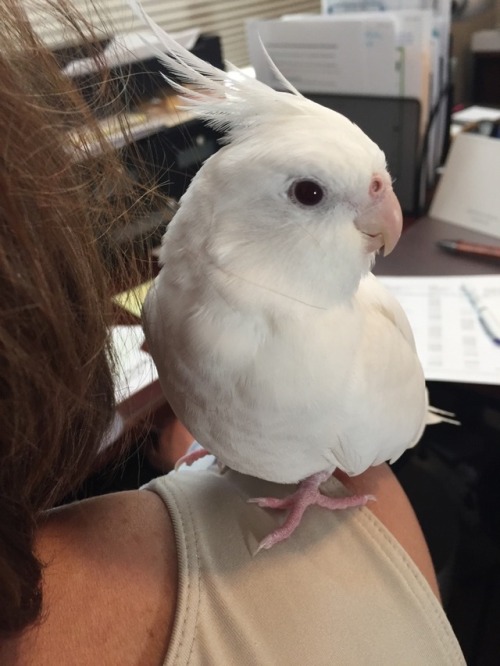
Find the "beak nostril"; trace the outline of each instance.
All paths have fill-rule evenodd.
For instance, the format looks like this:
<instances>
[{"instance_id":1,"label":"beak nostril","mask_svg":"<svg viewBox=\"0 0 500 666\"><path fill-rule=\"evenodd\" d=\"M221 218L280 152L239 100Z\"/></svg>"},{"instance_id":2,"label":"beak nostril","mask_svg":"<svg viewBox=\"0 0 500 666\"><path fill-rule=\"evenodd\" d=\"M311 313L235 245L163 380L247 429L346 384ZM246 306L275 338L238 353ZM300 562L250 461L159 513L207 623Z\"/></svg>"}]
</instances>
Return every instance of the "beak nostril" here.
<instances>
[{"instance_id":1,"label":"beak nostril","mask_svg":"<svg viewBox=\"0 0 500 666\"><path fill-rule=\"evenodd\" d=\"M381 177L379 176L374 176L371 181L370 186L370 193L371 195L375 195L381 192L383 188L383 182Z\"/></svg>"}]
</instances>

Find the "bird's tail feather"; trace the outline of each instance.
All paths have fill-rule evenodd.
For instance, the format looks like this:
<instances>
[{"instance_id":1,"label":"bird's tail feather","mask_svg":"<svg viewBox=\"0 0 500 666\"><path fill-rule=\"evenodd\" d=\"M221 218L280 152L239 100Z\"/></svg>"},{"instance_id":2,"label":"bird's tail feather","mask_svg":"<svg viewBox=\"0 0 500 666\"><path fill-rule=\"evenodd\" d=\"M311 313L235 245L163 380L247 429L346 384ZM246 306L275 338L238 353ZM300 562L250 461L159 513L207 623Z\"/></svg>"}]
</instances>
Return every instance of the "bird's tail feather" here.
<instances>
[{"instance_id":1,"label":"bird's tail feather","mask_svg":"<svg viewBox=\"0 0 500 666\"><path fill-rule=\"evenodd\" d=\"M456 415L452 412L446 411L429 405L427 413L426 425L433 425L441 423L447 423L455 425L461 425L461 422L454 418L452 418Z\"/></svg>"}]
</instances>

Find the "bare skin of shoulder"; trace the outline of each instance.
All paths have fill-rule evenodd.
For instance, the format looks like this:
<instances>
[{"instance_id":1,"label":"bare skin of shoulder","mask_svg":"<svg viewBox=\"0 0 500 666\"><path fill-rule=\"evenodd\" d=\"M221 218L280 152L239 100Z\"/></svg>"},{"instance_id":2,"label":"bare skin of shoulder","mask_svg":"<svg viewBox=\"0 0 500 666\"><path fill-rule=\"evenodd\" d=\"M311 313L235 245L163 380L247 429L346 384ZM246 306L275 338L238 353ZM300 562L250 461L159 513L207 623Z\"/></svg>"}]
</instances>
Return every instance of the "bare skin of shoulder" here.
<instances>
[{"instance_id":1,"label":"bare skin of shoulder","mask_svg":"<svg viewBox=\"0 0 500 666\"><path fill-rule=\"evenodd\" d=\"M68 666L117 666L157 665L163 662L172 630L177 592L177 559L172 525L163 503L155 494L141 491L131 491L102 496L67 506L50 512L39 533L38 544L39 556L46 565L44 577L44 609L40 623L0 648L0 663L5 664L51 666L56 663Z\"/></svg>"},{"instance_id":2,"label":"bare skin of shoulder","mask_svg":"<svg viewBox=\"0 0 500 666\"><path fill-rule=\"evenodd\" d=\"M61 662L68 666L116 666L156 666L163 663L173 628L177 594L177 557L173 528L164 504L153 492L131 491L94 498L50 512L39 533L38 550L42 561L46 563L44 582L44 613L40 623L0 647L0 661L7 666L16 664L46 666ZM359 477L350 478L340 473L335 473L351 493L373 493L378 499L367 506L394 535L426 578L435 594L439 597L438 587L429 552L416 518L407 498L388 466L384 464L368 470Z\"/></svg>"}]
</instances>

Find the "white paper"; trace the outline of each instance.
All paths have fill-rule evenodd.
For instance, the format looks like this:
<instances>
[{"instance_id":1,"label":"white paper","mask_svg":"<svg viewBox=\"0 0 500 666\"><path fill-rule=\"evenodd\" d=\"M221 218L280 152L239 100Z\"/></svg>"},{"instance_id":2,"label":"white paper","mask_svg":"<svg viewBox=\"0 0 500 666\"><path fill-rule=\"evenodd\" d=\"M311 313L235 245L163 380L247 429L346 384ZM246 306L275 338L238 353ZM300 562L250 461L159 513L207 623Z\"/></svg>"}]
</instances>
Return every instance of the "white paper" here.
<instances>
[{"instance_id":1,"label":"white paper","mask_svg":"<svg viewBox=\"0 0 500 666\"><path fill-rule=\"evenodd\" d=\"M488 276L408 277L376 276L393 293L404 309L412 327L419 357L427 380L446 381L500 385L500 346L494 343L480 324L477 314L463 290L463 284L473 288L492 309L500 314L500 275Z\"/></svg>"},{"instance_id":2,"label":"white paper","mask_svg":"<svg viewBox=\"0 0 500 666\"><path fill-rule=\"evenodd\" d=\"M453 123L461 124L465 125L466 124L478 122L484 120L489 120L494 121L500 118L500 110L488 107L473 105L452 114L451 118Z\"/></svg>"},{"instance_id":3,"label":"white paper","mask_svg":"<svg viewBox=\"0 0 500 666\"><path fill-rule=\"evenodd\" d=\"M378 13L369 15L357 14L331 18L318 16L291 20L250 21L247 25L248 43L250 59L256 71L257 78L272 87L281 87L275 76L260 45L261 40L273 61L282 74L301 92L320 93L394 96L400 94L401 73L398 67L399 55L396 49L396 20L391 16Z\"/></svg>"},{"instance_id":4,"label":"white paper","mask_svg":"<svg viewBox=\"0 0 500 666\"><path fill-rule=\"evenodd\" d=\"M136 326L114 326L111 331L114 354L116 359L115 378L115 397L117 402L121 402L151 383L157 379L158 375L156 368L150 355L140 349L144 341L144 334L141 326Z\"/></svg>"},{"instance_id":5,"label":"white paper","mask_svg":"<svg viewBox=\"0 0 500 666\"><path fill-rule=\"evenodd\" d=\"M149 31L138 31L130 33L125 33L114 36L104 51L102 58L98 61L94 58L84 58L72 61L64 68L63 73L70 77L79 76L92 73L98 70L102 59L102 65L108 68L121 66L146 59L156 57L158 51L164 52L165 48L157 37ZM189 50L193 48L200 34L200 30L196 27L185 31L170 34L174 39L185 48Z\"/></svg>"},{"instance_id":6,"label":"white paper","mask_svg":"<svg viewBox=\"0 0 500 666\"><path fill-rule=\"evenodd\" d=\"M471 133L459 133L454 140L440 181L430 208L430 215L435 218L495 237L500 239L500 140Z\"/></svg>"}]
</instances>

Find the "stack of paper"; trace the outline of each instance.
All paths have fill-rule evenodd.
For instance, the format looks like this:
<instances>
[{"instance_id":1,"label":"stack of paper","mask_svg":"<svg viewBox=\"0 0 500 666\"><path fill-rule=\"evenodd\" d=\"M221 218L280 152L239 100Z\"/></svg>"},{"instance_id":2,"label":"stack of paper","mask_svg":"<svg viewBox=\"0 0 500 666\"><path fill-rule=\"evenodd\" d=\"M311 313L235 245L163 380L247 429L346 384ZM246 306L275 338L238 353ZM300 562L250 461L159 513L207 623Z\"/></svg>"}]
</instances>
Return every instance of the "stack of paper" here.
<instances>
[{"instance_id":1,"label":"stack of paper","mask_svg":"<svg viewBox=\"0 0 500 666\"><path fill-rule=\"evenodd\" d=\"M141 326L114 326L111 331L115 370L115 400L120 403L153 382L159 377L151 356L141 349L144 342L144 335Z\"/></svg>"},{"instance_id":2,"label":"stack of paper","mask_svg":"<svg viewBox=\"0 0 500 666\"><path fill-rule=\"evenodd\" d=\"M481 323L480 313L471 303L466 291L473 290L494 314L498 313L500 321L500 275L483 276L421 277L377 277L393 293L404 309L412 327L418 354L427 380L433 380L500 385L500 347Z\"/></svg>"}]
</instances>

